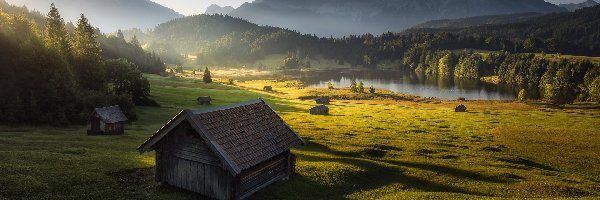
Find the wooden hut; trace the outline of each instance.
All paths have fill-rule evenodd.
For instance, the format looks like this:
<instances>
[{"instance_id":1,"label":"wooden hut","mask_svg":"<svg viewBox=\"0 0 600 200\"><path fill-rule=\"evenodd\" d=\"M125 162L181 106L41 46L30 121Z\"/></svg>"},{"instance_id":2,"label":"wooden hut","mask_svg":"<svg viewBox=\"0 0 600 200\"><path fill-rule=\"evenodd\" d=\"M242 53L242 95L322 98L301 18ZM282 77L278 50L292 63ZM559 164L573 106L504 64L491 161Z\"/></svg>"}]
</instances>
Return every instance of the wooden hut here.
<instances>
[{"instance_id":1,"label":"wooden hut","mask_svg":"<svg viewBox=\"0 0 600 200\"><path fill-rule=\"evenodd\" d=\"M328 97L317 97L319 98L315 98L317 99L315 100L317 104L319 104L328 105L330 102L330 98Z\"/></svg>"},{"instance_id":2,"label":"wooden hut","mask_svg":"<svg viewBox=\"0 0 600 200\"><path fill-rule=\"evenodd\" d=\"M211 104L212 98L209 96L202 96L197 98L197 102L202 105L206 104L209 105Z\"/></svg>"},{"instance_id":3,"label":"wooden hut","mask_svg":"<svg viewBox=\"0 0 600 200\"><path fill-rule=\"evenodd\" d=\"M267 92L272 92L273 90L272 86L265 86L264 85L263 90Z\"/></svg>"},{"instance_id":4,"label":"wooden hut","mask_svg":"<svg viewBox=\"0 0 600 200\"><path fill-rule=\"evenodd\" d=\"M456 107L455 108L455 112L465 112L467 111L467 107L465 105L461 104Z\"/></svg>"},{"instance_id":5,"label":"wooden hut","mask_svg":"<svg viewBox=\"0 0 600 200\"><path fill-rule=\"evenodd\" d=\"M100 108L95 108L93 114L92 112L90 129L87 131L89 135L115 135L124 134L124 123L128 120L122 111L119 106L112 106L108 107Z\"/></svg>"},{"instance_id":6,"label":"wooden hut","mask_svg":"<svg viewBox=\"0 0 600 200\"><path fill-rule=\"evenodd\" d=\"M310 114L315 115L328 115L329 113L329 108L327 106L321 105L319 106L317 106L310 109Z\"/></svg>"},{"instance_id":7,"label":"wooden hut","mask_svg":"<svg viewBox=\"0 0 600 200\"><path fill-rule=\"evenodd\" d=\"M202 110L185 110L176 116L137 149L142 153L152 150L156 151L156 180L159 184L172 186L195 192L211 198L220 199L244 199L265 187L281 179L286 179L293 173L295 165L295 157L290 152L290 148L305 142L261 99L228 106Z\"/></svg>"}]
</instances>

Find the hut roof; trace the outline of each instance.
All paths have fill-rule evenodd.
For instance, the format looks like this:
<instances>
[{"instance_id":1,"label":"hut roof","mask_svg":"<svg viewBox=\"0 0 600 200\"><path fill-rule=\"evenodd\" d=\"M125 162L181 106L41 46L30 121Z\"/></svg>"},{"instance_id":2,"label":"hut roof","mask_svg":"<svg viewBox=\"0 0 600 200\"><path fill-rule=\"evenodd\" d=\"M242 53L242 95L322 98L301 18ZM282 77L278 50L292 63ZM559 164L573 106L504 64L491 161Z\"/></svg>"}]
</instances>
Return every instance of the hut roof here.
<instances>
[{"instance_id":1,"label":"hut roof","mask_svg":"<svg viewBox=\"0 0 600 200\"><path fill-rule=\"evenodd\" d=\"M118 105L116 106L112 106L100 108L95 108L95 112L100 118L100 119L106 123L115 123L128 121L128 119L124 114Z\"/></svg>"},{"instance_id":2,"label":"hut roof","mask_svg":"<svg viewBox=\"0 0 600 200\"><path fill-rule=\"evenodd\" d=\"M230 171L235 174L239 174L243 170L248 169L288 150L292 147L298 145L305 143L283 120L280 116L275 113L262 99L231 105L204 110L184 110L143 144L138 149L141 153L152 150L154 145L179 124L185 121L189 122L196 131L226 165Z\"/></svg>"}]
</instances>

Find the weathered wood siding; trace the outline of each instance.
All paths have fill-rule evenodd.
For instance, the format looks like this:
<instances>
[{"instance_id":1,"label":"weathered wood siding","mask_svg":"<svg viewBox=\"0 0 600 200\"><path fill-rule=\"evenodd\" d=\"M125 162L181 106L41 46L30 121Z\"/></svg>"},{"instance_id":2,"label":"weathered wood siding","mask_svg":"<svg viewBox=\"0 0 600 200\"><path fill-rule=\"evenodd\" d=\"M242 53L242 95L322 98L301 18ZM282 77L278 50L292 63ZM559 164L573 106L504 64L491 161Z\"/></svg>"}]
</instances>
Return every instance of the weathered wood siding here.
<instances>
[{"instance_id":1,"label":"weathered wood siding","mask_svg":"<svg viewBox=\"0 0 600 200\"><path fill-rule=\"evenodd\" d=\"M232 177L224 168L221 162L195 132L187 123L183 123L176 128L159 143L157 151L157 181L176 187L186 189L216 199L229 199L231 191Z\"/></svg>"},{"instance_id":2,"label":"weathered wood siding","mask_svg":"<svg viewBox=\"0 0 600 200\"><path fill-rule=\"evenodd\" d=\"M120 134L124 134L124 124L121 122L117 123L109 124L105 124L104 134L111 135Z\"/></svg>"},{"instance_id":3,"label":"weathered wood siding","mask_svg":"<svg viewBox=\"0 0 600 200\"><path fill-rule=\"evenodd\" d=\"M287 176L288 170L288 153L286 152L260 164L240 174L239 179L239 185L237 189L237 196L242 196L248 193L253 193L257 189L264 186L266 182L267 183L274 179L280 179Z\"/></svg>"}]
</instances>

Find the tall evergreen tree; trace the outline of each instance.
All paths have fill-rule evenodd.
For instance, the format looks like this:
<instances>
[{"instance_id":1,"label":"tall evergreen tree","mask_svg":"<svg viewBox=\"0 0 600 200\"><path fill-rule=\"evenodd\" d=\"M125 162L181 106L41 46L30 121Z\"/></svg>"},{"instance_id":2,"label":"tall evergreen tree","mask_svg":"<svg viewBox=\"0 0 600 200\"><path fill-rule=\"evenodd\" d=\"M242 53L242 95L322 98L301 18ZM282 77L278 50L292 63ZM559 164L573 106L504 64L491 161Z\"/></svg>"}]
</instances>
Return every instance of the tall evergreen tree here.
<instances>
[{"instance_id":1,"label":"tall evergreen tree","mask_svg":"<svg viewBox=\"0 0 600 200\"><path fill-rule=\"evenodd\" d=\"M61 16L58 9L55 6L53 2L50 7L50 10L46 17L45 30L44 40L47 47L57 49L63 55L69 59L72 55L71 45L70 42L70 36L67 30L64 20Z\"/></svg>"},{"instance_id":2,"label":"tall evergreen tree","mask_svg":"<svg viewBox=\"0 0 600 200\"><path fill-rule=\"evenodd\" d=\"M204 72L203 79L204 83L212 83L212 78L211 73L208 68L209 67L206 67Z\"/></svg>"},{"instance_id":3,"label":"tall evergreen tree","mask_svg":"<svg viewBox=\"0 0 600 200\"><path fill-rule=\"evenodd\" d=\"M121 29L118 29L117 34L117 38L123 39L124 41L125 38L123 33Z\"/></svg>"},{"instance_id":4,"label":"tall evergreen tree","mask_svg":"<svg viewBox=\"0 0 600 200\"><path fill-rule=\"evenodd\" d=\"M80 19L78 21L73 41L73 50L75 59L74 66L79 82L84 89L97 90L101 90L105 89L105 79L104 75L105 73L101 65L101 52L100 45L96 40L96 34L93 27L88 23L88 19L82 14Z\"/></svg>"}]
</instances>

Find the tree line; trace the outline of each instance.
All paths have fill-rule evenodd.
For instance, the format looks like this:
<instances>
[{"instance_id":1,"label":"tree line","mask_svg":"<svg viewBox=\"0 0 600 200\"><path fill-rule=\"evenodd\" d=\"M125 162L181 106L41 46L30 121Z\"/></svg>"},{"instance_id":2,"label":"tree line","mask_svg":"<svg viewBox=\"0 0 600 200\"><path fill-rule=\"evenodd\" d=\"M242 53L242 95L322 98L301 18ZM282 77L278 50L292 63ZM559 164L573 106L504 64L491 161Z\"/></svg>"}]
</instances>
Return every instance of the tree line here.
<instances>
[{"instance_id":1,"label":"tree line","mask_svg":"<svg viewBox=\"0 0 600 200\"><path fill-rule=\"evenodd\" d=\"M58 126L87 123L94 107L113 105L119 105L130 119L137 119L133 109L134 105L157 105L154 101L149 98L150 89L148 81L144 78L139 68L133 63L124 59L108 59L102 55L103 51L99 42L97 30L89 24L88 20L83 13L71 32L55 6L51 5L49 13L44 17L43 28L25 13L17 14L9 14L0 10L0 73L3 77L0 81L1 88L0 93L0 124L42 124Z\"/></svg>"}]
</instances>

